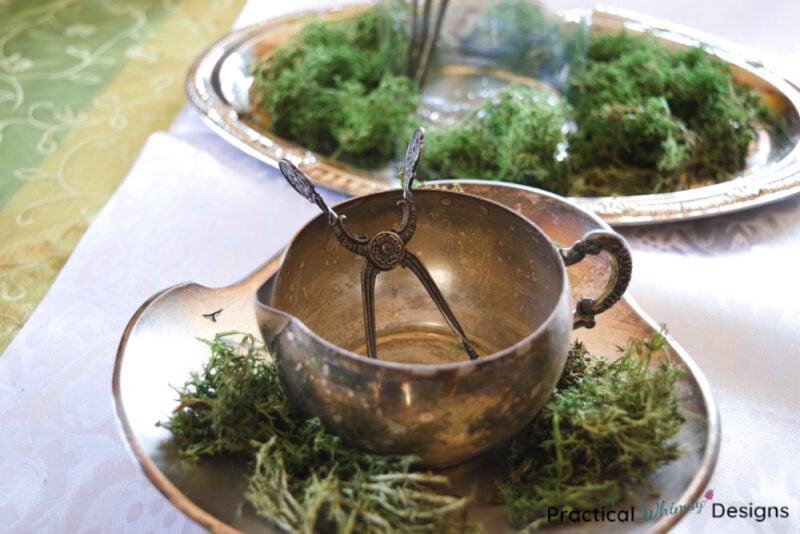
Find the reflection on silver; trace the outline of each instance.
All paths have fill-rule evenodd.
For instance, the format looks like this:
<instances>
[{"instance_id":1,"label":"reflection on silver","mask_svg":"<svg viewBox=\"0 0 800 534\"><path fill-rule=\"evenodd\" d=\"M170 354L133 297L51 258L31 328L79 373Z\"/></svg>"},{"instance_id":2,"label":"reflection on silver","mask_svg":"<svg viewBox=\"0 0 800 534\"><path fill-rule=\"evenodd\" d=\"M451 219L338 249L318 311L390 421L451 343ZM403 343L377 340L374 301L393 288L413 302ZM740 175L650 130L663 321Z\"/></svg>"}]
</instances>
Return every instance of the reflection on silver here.
<instances>
[{"instance_id":1,"label":"reflection on silver","mask_svg":"<svg viewBox=\"0 0 800 534\"><path fill-rule=\"evenodd\" d=\"M196 338L210 339L219 332L235 330L257 333L253 299L258 287L276 273L281 259L275 256L242 281L230 287L211 289L190 283L165 290L145 302L130 320L121 340L114 368L113 386L116 408L124 433L145 474L172 503L204 527L219 533L233 529L250 532L271 532L275 529L246 509L240 516L236 511L245 487L244 466L228 458L192 465L179 461L168 431L154 424L165 419L178 403L172 386L181 384L208 359L207 347ZM719 416L709 385L695 361L668 336L672 360L685 370L678 383L685 423L677 439L684 453L680 459L659 469L650 480L666 502L687 506L701 498L716 465L720 436ZM590 230L609 230L608 224L557 196L519 186L476 181L459 183L460 190L500 202L529 218L555 243L572 243ZM592 330L581 330L576 334L592 353L614 355L618 345L650 335L658 326L628 297L623 297ZM490 455L445 471L451 479L453 492L467 493L476 488L494 488L497 458ZM609 263L603 256L592 256L569 269L570 283L576 294L595 294L597 277L592 275ZM499 507L477 505L468 513L468 520L484 524L486 532L505 532L510 530ZM666 531L681 519L681 514L665 516L654 522L616 524L618 532ZM584 523L579 527L582 532L605 532L607 523ZM219 311L214 323L206 315ZM640 505L632 500L620 507Z\"/></svg>"}]
</instances>

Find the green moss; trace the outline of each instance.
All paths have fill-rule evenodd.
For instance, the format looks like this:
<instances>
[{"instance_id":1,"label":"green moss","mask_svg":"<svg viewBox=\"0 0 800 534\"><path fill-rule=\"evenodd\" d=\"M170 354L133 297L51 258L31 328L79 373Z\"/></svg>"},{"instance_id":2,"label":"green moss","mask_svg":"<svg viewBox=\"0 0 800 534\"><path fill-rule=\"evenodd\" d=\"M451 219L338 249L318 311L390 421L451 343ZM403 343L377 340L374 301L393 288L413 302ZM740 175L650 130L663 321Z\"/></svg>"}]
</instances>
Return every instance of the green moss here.
<instances>
[{"instance_id":1,"label":"green moss","mask_svg":"<svg viewBox=\"0 0 800 534\"><path fill-rule=\"evenodd\" d=\"M454 127L444 128L430 127L426 135L426 150L420 169L430 178L474 178L493 179L531 185L557 192L565 193L567 167L564 161L556 156L563 149L564 137L562 129L568 117L569 107L551 93L537 89L512 85L502 90Z\"/></svg>"},{"instance_id":2,"label":"green moss","mask_svg":"<svg viewBox=\"0 0 800 534\"><path fill-rule=\"evenodd\" d=\"M472 531L474 526L461 523L469 499L447 495L448 480L444 475L416 470L414 456L381 456L351 449L325 430L317 418L306 418L292 405L282 387L277 366L266 358L265 347L252 336L225 332L209 342L211 357L201 371L193 372L179 392L180 402L167 424L183 458L195 461L217 455L239 455L249 459L251 470L245 499L257 513L287 531L384 532L431 531ZM506 477L499 484L498 501L503 502L515 527L540 526L548 506L565 510L614 506L640 486L644 486L655 469L680 455L674 439L682 423L677 396L678 368L670 362L664 337L657 333L646 339L630 343L616 362L591 357L580 342L573 344L557 388L537 417L513 443L504 458Z\"/></svg>"},{"instance_id":3,"label":"green moss","mask_svg":"<svg viewBox=\"0 0 800 534\"><path fill-rule=\"evenodd\" d=\"M573 106L577 130L569 136L570 170L575 179L572 194L581 195L636 194L679 190L724 180L744 168L751 143L758 138L758 124L772 124L766 109L756 92L734 82L725 63L697 46L671 52L651 35L632 35L621 32L616 34L599 34L590 39L587 69L573 75L566 93Z\"/></svg>"},{"instance_id":4,"label":"green moss","mask_svg":"<svg viewBox=\"0 0 800 534\"><path fill-rule=\"evenodd\" d=\"M356 17L323 22L317 21L308 24L287 44L278 48L261 62L255 71L255 84L259 103L269 117L271 127L275 132L308 148L344 161L366 166L382 164L390 159L404 141L412 121L412 114L418 104L418 91L408 78L393 75L389 58L395 57L395 48L404 46L400 35L395 42L384 40L386 22L378 9L371 9Z\"/></svg>"},{"instance_id":5,"label":"green moss","mask_svg":"<svg viewBox=\"0 0 800 534\"><path fill-rule=\"evenodd\" d=\"M563 511L595 509L612 507L644 488L656 493L649 485L648 478L657 468L677 458L680 452L674 439L683 423L676 394L676 382L680 372L665 355L666 341L659 333L634 343L623 349L621 357L612 363L602 358L590 363L585 348L580 345L573 346L569 356L567 369L553 395L524 434L513 442L507 458L506 479L499 485L514 528L537 528L546 524L547 510L553 507Z\"/></svg>"},{"instance_id":6,"label":"green moss","mask_svg":"<svg viewBox=\"0 0 800 534\"><path fill-rule=\"evenodd\" d=\"M748 152L761 126L775 136L779 145L784 126L769 111L755 91L734 82L726 63L696 46L672 51L651 35L632 35L625 32L598 34L589 39L585 62L574 58L578 41L570 36L566 49L558 49L564 37L560 29L515 1L503 1L492 9L505 14L506 35L535 34L540 40L501 39L495 51L497 63L531 64L529 71L545 76L555 58L541 56L541 50L556 51L559 57L572 57L573 67L563 92L567 102L554 103L549 95L528 87L510 86L458 124L445 130L429 126L421 176L495 179L530 185L565 195L584 196L644 194L680 190L725 180L744 169ZM403 151L411 130L423 119L413 116L419 99L418 90L408 78L391 74L400 71L408 42L400 32L391 32L380 9L370 9L357 17L307 24L293 41L267 56L256 71L256 85L260 101L275 132L321 154L365 167L383 166ZM479 46L480 32L466 38L463 46Z\"/></svg>"},{"instance_id":7,"label":"green moss","mask_svg":"<svg viewBox=\"0 0 800 534\"><path fill-rule=\"evenodd\" d=\"M251 472L245 498L256 513L288 532L362 532L367 533L448 531L460 520L458 512L466 506L468 499L449 496L439 491L448 485L447 477L411 469L417 458L410 456L382 456L361 452L343 445L339 437L325 431L319 419L304 417L290 402L282 387L277 366L267 358L263 344L250 335L229 332L220 334L207 343L211 350L210 358L201 371L194 372L179 391L180 403L165 426L171 431L182 458L195 461L217 455L240 455L250 459Z\"/></svg>"}]
</instances>

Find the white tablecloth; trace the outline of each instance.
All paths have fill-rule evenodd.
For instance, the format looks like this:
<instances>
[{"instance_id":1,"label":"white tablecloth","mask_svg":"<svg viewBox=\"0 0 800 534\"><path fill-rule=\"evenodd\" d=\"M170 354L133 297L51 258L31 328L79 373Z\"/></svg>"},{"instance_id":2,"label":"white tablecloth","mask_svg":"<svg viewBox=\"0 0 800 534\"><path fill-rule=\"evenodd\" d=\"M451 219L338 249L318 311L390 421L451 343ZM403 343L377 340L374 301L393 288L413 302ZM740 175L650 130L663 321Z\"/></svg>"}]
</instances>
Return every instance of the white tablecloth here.
<instances>
[{"instance_id":1,"label":"white tablecloth","mask_svg":"<svg viewBox=\"0 0 800 534\"><path fill-rule=\"evenodd\" d=\"M140 470L121 433L111 394L112 366L123 329L139 305L158 290L189 279L214 288L237 281L286 244L295 230L318 211L297 196L274 170L237 151L208 130L188 107L179 115L170 131L153 134L129 175L85 235L43 301L0 360L0 529L14 532L192 532L200 530L157 491ZM796 264L800 247L800 197L762 208L707 220L623 230L634 250L634 276L630 292L649 315L664 325L706 372L718 402L722 421L722 443L718 465L709 486L718 501L730 506L786 506L790 517L759 522L754 518L714 518L707 507L702 514L689 514L675 530L689 532L800 532L800 428L795 411L799 404L800 290ZM631 0L614 3L716 34L748 48L799 80L800 42L796 35L800 6L795 0L638 2ZM290 3L249 2L236 25L254 22L272 14L333 2L308 0ZM344 196L327 191L324 196L332 204Z\"/></svg>"}]
</instances>

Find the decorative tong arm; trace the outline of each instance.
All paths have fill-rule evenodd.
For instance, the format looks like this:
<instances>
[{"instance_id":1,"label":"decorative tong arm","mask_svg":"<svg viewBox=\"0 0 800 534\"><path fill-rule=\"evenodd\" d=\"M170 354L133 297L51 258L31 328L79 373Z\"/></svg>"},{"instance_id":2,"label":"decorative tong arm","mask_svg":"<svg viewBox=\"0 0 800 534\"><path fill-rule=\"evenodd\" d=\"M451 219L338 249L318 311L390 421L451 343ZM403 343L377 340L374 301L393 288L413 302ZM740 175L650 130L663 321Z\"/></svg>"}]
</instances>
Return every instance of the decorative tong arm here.
<instances>
[{"instance_id":1,"label":"decorative tong arm","mask_svg":"<svg viewBox=\"0 0 800 534\"><path fill-rule=\"evenodd\" d=\"M392 230L399 235L404 243L408 243L415 232L417 219L416 212L416 206L412 189L414 180L416 179L416 170L422 155L424 136L424 128L418 127L414 132L409 143L404 160L403 176L404 180L403 189L403 199L398 202L398 206L400 206L402 211L402 219L399 225Z\"/></svg>"},{"instance_id":2,"label":"decorative tong arm","mask_svg":"<svg viewBox=\"0 0 800 534\"><path fill-rule=\"evenodd\" d=\"M356 254L363 256L367 256L368 237L352 233L345 227L346 216L337 214L334 210L327 205L322 197L316 190L313 184L306 174L301 171L292 163L288 160L283 159L279 161L279 167L282 173L291 186L302 196L312 203L316 204L327 217L328 224L339 241L346 249Z\"/></svg>"},{"instance_id":3,"label":"decorative tong arm","mask_svg":"<svg viewBox=\"0 0 800 534\"><path fill-rule=\"evenodd\" d=\"M471 360L477 359L479 356L472 347L463 329L450 308L441 292L433 279L418 257L409 251L407 251L402 266L411 270L416 276L422 284L446 321L448 325L459 340Z\"/></svg>"},{"instance_id":4,"label":"decorative tong arm","mask_svg":"<svg viewBox=\"0 0 800 534\"><path fill-rule=\"evenodd\" d=\"M381 231L370 237L353 234L345 226L346 216L336 214L318 193L309 177L286 159L279 162L281 172L293 188L305 198L318 206L327 217L328 223L340 243L348 250L366 258L361 274L362 301L367 353L370 358L377 358L375 314L375 282L378 274L383 271L389 271L399 266L409 269L414 273L438 308L448 325L461 342L470 359L479 358L430 274L419 259L406 248L416 229L417 218L416 209L412 188L417 166L421 158L425 131L420 127L415 130L408 147L405 158L403 198L397 203L403 213L400 223L390 231Z\"/></svg>"}]
</instances>

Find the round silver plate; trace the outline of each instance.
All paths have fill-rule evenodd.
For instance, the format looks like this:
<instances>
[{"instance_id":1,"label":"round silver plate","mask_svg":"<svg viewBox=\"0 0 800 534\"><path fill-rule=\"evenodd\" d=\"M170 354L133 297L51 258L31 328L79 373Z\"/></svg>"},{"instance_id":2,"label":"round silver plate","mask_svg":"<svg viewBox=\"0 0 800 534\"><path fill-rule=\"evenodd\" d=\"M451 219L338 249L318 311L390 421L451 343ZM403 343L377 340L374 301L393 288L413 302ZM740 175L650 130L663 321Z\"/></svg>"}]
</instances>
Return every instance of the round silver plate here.
<instances>
[{"instance_id":1,"label":"round silver plate","mask_svg":"<svg viewBox=\"0 0 800 534\"><path fill-rule=\"evenodd\" d=\"M727 182L679 192L615 197L570 198L578 205L597 214L610 224L618 226L676 221L727 213L766 204L797 193L800 189L800 87L755 59L735 54L731 45L698 32L626 11L603 7L594 9L591 18L591 29L599 31L651 32L669 46L703 45L708 52L729 63L736 79L758 90L772 109L789 123L789 142L778 146L764 131L744 171ZM346 16L370 4L339 9L309 12L271 19L230 33L214 44L195 61L187 76L186 88L189 99L209 126L226 140L251 155L274 166L282 158L288 158L320 185L353 195L360 195L398 186L394 171L388 166L381 169L361 169L328 159L276 135L269 130L269 119L256 108L252 94L253 69L260 57L282 44L304 23L315 17L332 18Z\"/></svg>"},{"instance_id":2,"label":"round silver plate","mask_svg":"<svg viewBox=\"0 0 800 534\"><path fill-rule=\"evenodd\" d=\"M240 513L236 513L246 486L246 465L226 457L194 464L180 461L169 431L155 423L166 420L177 404L175 387L184 383L192 370L199 370L209 356L208 347L197 338L212 339L215 334L226 331L258 332L253 299L259 287L279 270L280 256L275 256L238 284L221 288L209 288L190 283L167 289L146 301L132 317L121 340L115 363L113 387L117 412L128 441L145 474L162 493L182 511L213 533L234 530L250 532L274 532L267 522L255 516L248 506ZM684 424L676 439L683 453L679 459L660 468L649 480L666 502L687 506L698 501L706 490L717 461L720 439L719 417L711 389L703 373L688 353L667 335L672 360L684 371L677 382ZM532 220L555 243L572 243L590 230L610 228L604 221L557 196L529 188L491 182L470 181L457 183L461 190L500 202ZM659 328L627 295L599 318L595 329L577 331L576 335L593 354L618 355L617 348L632 339L643 339ZM469 493L476 488L493 488L499 464L490 454L445 471L455 492ZM665 515L654 521L643 521L637 511L638 522L580 523L580 532L664 532L680 520L683 514ZM468 521L482 524L487 532L510 532L503 506L476 503L468 511ZM594 256L569 269L570 283L578 294L592 289L601 262L609 261L604 255ZM619 510L651 503L651 495L644 489L639 497L619 504Z\"/></svg>"}]
</instances>

